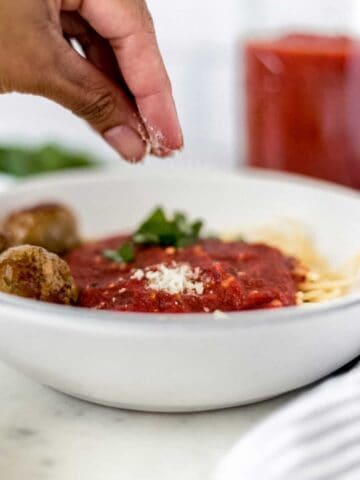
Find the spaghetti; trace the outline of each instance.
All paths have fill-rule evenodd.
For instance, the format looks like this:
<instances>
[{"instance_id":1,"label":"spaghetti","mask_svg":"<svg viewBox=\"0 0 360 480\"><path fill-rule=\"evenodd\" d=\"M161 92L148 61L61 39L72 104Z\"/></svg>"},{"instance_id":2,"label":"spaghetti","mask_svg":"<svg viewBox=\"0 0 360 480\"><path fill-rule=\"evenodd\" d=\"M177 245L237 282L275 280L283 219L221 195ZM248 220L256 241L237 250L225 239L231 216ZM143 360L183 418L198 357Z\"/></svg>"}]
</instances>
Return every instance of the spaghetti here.
<instances>
[{"instance_id":1,"label":"spaghetti","mask_svg":"<svg viewBox=\"0 0 360 480\"><path fill-rule=\"evenodd\" d=\"M261 242L273 247L277 248L284 253L293 257L299 260L298 273L305 277L305 281L300 284L297 299L297 304L312 303L317 303L336 298L341 297L348 293L355 284L359 278L360 270L360 255L339 269L334 269L318 251L310 235L306 232L304 228L294 221L287 220L277 224L264 227L253 231L245 236L247 241L254 242Z\"/></svg>"}]
</instances>

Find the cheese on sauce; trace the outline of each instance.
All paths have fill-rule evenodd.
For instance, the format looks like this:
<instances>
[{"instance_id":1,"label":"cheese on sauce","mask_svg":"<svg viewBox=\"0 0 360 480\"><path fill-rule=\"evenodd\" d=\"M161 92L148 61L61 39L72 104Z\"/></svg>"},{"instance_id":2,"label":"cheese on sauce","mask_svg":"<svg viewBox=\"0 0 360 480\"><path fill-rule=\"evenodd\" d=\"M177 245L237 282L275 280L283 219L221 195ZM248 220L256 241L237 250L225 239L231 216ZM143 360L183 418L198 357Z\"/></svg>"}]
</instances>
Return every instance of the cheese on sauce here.
<instances>
[{"instance_id":1,"label":"cheese on sauce","mask_svg":"<svg viewBox=\"0 0 360 480\"><path fill-rule=\"evenodd\" d=\"M141 269L137 269L130 278L140 281L144 278L145 274L143 270Z\"/></svg>"},{"instance_id":2,"label":"cheese on sauce","mask_svg":"<svg viewBox=\"0 0 360 480\"><path fill-rule=\"evenodd\" d=\"M201 271L199 267L192 269L190 265L185 263L181 264L174 263L169 266L162 264L144 270L139 269L134 272L131 278L141 281L144 277L146 279L148 288L153 290L166 292L172 294L193 294L202 295L204 291L204 284L199 280Z\"/></svg>"}]
</instances>

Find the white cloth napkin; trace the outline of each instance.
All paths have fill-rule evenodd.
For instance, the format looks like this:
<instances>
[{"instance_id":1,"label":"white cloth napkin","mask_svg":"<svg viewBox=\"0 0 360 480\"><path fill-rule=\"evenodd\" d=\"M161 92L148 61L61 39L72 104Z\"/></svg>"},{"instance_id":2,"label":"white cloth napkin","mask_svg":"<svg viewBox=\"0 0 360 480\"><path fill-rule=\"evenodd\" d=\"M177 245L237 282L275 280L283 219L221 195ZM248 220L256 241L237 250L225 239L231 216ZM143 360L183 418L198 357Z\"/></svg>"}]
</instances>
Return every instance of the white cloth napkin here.
<instances>
[{"instance_id":1,"label":"white cloth napkin","mask_svg":"<svg viewBox=\"0 0 360 480\"><path fill-rule=\"evenodd\" d=\"M357 364L350 372L326 381L321 385L271 416L241 440L221 464L216 475L216 480L360 480L360 364Z\"/></svg>"}]
</instances>

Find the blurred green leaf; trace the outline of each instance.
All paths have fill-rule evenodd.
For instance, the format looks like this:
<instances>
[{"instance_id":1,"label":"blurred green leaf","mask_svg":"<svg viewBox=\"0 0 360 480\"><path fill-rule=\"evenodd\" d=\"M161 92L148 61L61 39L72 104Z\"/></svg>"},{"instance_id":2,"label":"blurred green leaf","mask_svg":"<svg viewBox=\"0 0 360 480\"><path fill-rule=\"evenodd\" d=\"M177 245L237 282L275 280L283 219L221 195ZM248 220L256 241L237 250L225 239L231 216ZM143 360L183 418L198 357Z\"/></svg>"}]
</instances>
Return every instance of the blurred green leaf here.
<instances>
[{"instance_id":1,"label":"blurred green leaf","mask_svg":"<svg viewBox=\"0 0 360 480\"><path fill-rule=\"evenodd\" d=\"M99 164L92 156L85 153L69 150L54 144L50 144L33 148L18 146L0 146L0 172L19 177L24 177L43 173L76 168L91 168L95 167Z\"/></svg>"}]
</instances>

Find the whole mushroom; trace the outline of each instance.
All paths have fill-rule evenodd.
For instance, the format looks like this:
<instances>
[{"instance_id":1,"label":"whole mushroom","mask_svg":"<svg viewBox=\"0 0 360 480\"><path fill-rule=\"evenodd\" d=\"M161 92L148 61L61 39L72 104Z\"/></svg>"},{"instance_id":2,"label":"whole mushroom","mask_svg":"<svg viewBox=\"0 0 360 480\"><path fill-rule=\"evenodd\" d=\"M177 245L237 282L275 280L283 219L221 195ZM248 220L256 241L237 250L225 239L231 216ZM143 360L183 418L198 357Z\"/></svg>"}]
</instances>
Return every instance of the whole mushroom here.
<instances>
[{"instance_id":1,"label":"whole mushroom","mask_svg":"<svg viewBox=\"0 0 360 480\"><path fill-rule=\"evenodd\" d=\"M76 286L69 267L65 261L55 254L51 253L40 247L28 245L9 248L0 255L0 291L19 296L54 303L67 305L76 303L78 294Z\"/></svg>"},{"instance_id":2,"label":"whole mushroom","mask_svg":"<svg viewBox=\"0 0 360 480\"><path fill-rule=\"evenodd\" d=\"M7 236L11 246L22 245L26 244L40 246L51 252L58 254L63 254L77 246L80 242L76 219L72 212L66 207L62 205L48 203L50 204L40 204L33 207L17 211L9 215L5 220L3 224L3 229Z\"/></svg>"}]
</instances>

